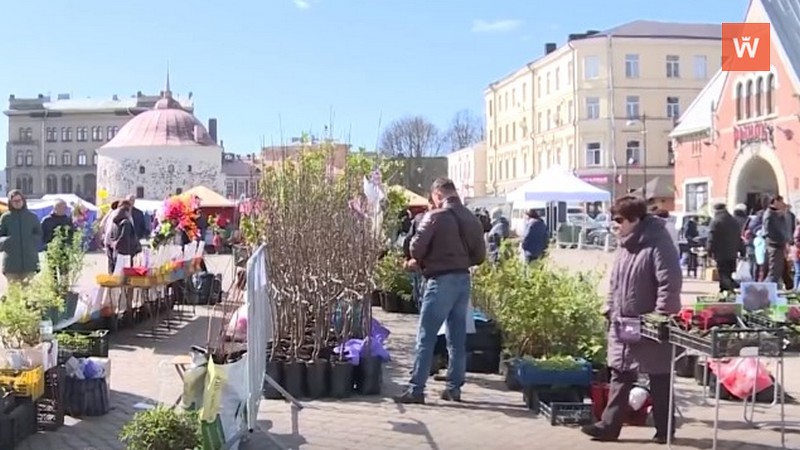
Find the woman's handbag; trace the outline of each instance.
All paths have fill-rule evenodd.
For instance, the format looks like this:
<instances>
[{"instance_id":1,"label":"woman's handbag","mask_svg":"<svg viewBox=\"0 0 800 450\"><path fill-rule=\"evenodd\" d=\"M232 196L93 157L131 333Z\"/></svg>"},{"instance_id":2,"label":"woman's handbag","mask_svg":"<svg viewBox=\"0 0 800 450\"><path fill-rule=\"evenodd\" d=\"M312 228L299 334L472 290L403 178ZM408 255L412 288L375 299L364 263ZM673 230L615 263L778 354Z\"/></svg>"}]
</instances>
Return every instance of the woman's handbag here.
<instances>
[{"instance_id":1,"label":"woman's handbag","mask_svg":"<svg viewBox=\"0 0 800 450\"><path fill-rule=\"evenodd\" d=\"M617 339L624 344L633 344L641 341L641 318L618 317L615 322L616 330Z\"/></svg>"}]
</instances>

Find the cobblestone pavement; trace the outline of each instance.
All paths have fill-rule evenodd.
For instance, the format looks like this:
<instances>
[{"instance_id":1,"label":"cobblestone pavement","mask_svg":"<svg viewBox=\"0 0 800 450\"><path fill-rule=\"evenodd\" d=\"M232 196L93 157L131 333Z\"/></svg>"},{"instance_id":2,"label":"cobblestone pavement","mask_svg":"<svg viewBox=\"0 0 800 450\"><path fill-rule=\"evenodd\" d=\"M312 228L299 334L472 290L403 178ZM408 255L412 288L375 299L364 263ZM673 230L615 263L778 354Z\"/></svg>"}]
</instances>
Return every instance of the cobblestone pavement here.
<instances>
[{"instance_id":1,"label":"cobblestone pavement","mask_svg":"<svg viewBox=\"0 0 800 450\"><path fill-rule=\"evenodd\" d=\"M442 449L518 449L545 448L553 450L581 448L592 449L661 448L647 442L653 433L651 428L626 428L620 443L592 443L573 428L552 426L544 419L535 417L523 407L521 394L506 391L499 375L470 375L464 391L464 404L451 404L438 400L436 395L443 387L442 383L431 381L427 406L397 406L389 398L400 391L407 378L415 333L415 316L375 313L392 332L389 345L394 360L386 368L383 396L354 398L343 401L309 401L298 415L297 430L293 434L290 408L282 401L262 401L259 413L260 424L286 447L308 449ZM190 345L205 343L208 311L199 307L196 315L182 310L180 320L173 320L171 331L160 325L154 332L148 323L112 336L111 361L112 411L106 416L81 420L67 418L67 425L56 432L38 434L26 440L19 448L26 450L111 450L123 448L116 438L120 428L136 411L136 403L144 401L173 403L180 391L177 375L169 362L175 355L186 354ZM674 449L710 449L712 406L702 406L700 389L692 382L680 379L676 388L683 417ZM719 448L751 450L780 448L780 435L771 425L756 429L743 424L741 403L723 402L720 414ZM554 259L563 266L588 269L610 264L610 256L599 251L554 251ZM800 406L790 405L785 408L788 421L787 448L800 448ZM800 382L794 374L800 373L800 360L788 359L787 364L787 392L800 397ZM260 430L242 447L246 450L265 450L274 448ZM98 267L102 270L102 258L92 255L82 285L90 286ZM759 408L757 419L776 420L778 407L767 410ZM704 292L715 289L710 283L688 283L686 289ZM212 270L223 271L227 263L225 259L211 258Z\"/></svg>"}]
</instances>

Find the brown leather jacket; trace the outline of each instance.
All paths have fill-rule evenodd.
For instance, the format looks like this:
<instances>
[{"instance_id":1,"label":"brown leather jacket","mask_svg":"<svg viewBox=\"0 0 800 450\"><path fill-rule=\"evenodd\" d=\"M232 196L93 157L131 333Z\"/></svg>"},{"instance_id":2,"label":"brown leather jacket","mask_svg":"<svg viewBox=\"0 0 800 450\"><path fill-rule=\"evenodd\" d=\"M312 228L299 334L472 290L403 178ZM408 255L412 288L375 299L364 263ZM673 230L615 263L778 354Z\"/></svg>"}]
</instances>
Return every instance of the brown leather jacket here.
<instances>
[{"instance_id":1,"label":"brown leather jacket","mask_svg":"<svg viewBox=\"0 0 800 450\"><path fill-rule=\"evenodd\" d=\"M479 219L461 203L460 199L454 197L445 200L443 207L427 212L419 225L417 231L410 243L410 255L417 261L421 268L424 276L429 277L451 273L467 273L470 267L481 264L486 258L486 248L483 232L483 227Z\"/></svg>"}]
</instances>

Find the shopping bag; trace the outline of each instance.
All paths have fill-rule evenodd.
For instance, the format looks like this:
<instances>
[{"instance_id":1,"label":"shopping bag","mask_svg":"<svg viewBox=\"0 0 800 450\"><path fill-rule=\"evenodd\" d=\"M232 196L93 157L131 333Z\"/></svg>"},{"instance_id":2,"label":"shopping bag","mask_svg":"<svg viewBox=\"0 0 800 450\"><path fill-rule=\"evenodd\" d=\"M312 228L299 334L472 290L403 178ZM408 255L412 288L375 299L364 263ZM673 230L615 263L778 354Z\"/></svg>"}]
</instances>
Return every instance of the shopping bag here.
<instances>
[{"instance_id":1,"label":"shopping bag","mask_svg":"<svg viewBox=\"0 0 800 450\"><path fill-rule=\"evenodd\" d=\"M227 441L232 439L246 424L247 376L247 360L245 354L239 360L226 364L216 364L212 361L208 362L205 389L203 395L203 406L200 412L200 416L204 450L216 450L222 448ZM238 450L238 443L230 447L230 450Z\"/></svg>"},{"instance_id":2,"label":"shopping bag","mask_svg":"<svg viewBox=\"0 0 800 450\"><path fill-rule=\"evenodd\" d=\"M721 384L735 397L740 399L744 399L752 396L755 386L755 393L758 393L773 386L773 380L768 370L762 363L755 358L733 358L717 362L710 362L709 367L714 374L718 377Z\"/></svg>"},{"instance_id":3,"label":"shopping bag","mask_svg":"<svg viewBox=\"0 0 800 450\"><path fill-rule=\"evenodd\" d=\"M741 260L737 265L736 270L732 276L733 279L737 281L742 282L752 281L751 263L745 260Z\"/></svg>"}]
</instances>

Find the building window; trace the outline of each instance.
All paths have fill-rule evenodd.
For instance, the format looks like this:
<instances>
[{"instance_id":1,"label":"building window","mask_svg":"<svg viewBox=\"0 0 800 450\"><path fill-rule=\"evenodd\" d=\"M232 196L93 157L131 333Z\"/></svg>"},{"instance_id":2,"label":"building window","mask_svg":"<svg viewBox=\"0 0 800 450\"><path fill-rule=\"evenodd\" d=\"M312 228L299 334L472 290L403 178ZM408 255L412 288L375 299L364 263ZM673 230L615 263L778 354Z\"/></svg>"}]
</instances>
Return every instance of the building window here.
<instances>
[{"instance_id":1,"label":"building window","mask_svg":"<svg viewBox=\"0 0 800 450\"><path fill-rule=\"evenodd\" d=\"M703 146L701 141L697 139L696 139L692 141L691 152L691 156L695 158L699 158L702 154L702 146Z\"/></svg>"},{"instance_id":2,"label":"building window","mask_svg":"<svg viewBox=\"0 0 800 450\"><path fill-rule=\"evenodd\" d=\"M71 176L67 174L66 174L62 176L61 183L61 193L72 193L73 191L73 180Z\"/></svg>"},{"instance_id":3,"label":"building window","mask_svg":"<svg viewBox=\"0 0 800 450\"><path fill-rule=\"evenodd\" d=\"M555 81L555 91L558 91L560 88L560 68L556 68L554 78L555 78L554 83Z\"/></svg>"},{"instance_id":4,"label":"building window","mask_svg":"<svg viewBox=\"0 0 800 450\"><path fill-rule=\"evenodd\" d=\"M568 110L567 115L568 113L568 125L572 125L574 120L574 105L573 100L569 100L567 108Z\"/></svg>"},{"instance_id":5,"label":"building window","mask_svg":"<svg viewBox=\"0 0 800 450\"><path fill-rule=\"evenodd\" d=\"M537 79L537 88L536 86L537 95L536 93L537 98L541 98L542 90L543 92L542 85L542 80L541 76L538 76Z\"/></svg>"},{"instance_id":6,"label":"building window","mask_svg":"<svg viewBox=\"0 0 800 450\"><path fill-rule=\"evenodd\" d=\"M752 80L748 80L746 84L745 93L745 118L748 119L752 117L753 107L752 109L753 91L753 84Z\"/></svg>"},{"instance_id":7,"label":"building window","mask_svg":"<svg viewBox=\"0 0 800 450\"><path fill-rule=\"evenodd\" d=\"M757 117L763 115L764 111L763 104L764 97L763 93L764 89L764 81L762 77L758 77L756 82L755 105L755 112Z\"/></svg>"},{"instance_id":8,"label":"building window","mask_svg":"<svg viewBox=\"0 0 800 450\"><path fill-rule=\"evenodd\" d=\"M516 90L514 87L512 90L512 102L511 100L512 107L516 107L517 106L516 97Z\"/></svg>"},{"instance_id":9,"label":"building window","mask_svg":"<svg viewBox=\"0 0 800 450\"><path fill-rule=\"evenodd\" d=\"M639 59L639 54L627 54L625 57L625 70L626 78L634 79L639 78L640 74Z\"/></svg>"},{"instance_id":10,"label":"building window","mask_svg":"<svg viewBox=\"0 0 800 450\"><path fill-rule=\"evenodd\" d=\"M547 110L547 130L550 130L552 127L552 117L551 110Z\"/></svg>"},{"instance_id":11,"label":"building window","mask_svg":"<svg viewBox=\"0 0 800 450\"><path fill-rule=\"evenodd\" d=\"M87 127L77 127L76 130L76 141L80 142L84 142L88 141L88 137L89 133Z\"/></svg>"},{"instance_id":12,"label":"building window","mask_svg":"<svg viewBox=\"0 0 800 450\"><path fill-rule=\"evenodd\" d=\"M546 75L546 93L549 95L551 92L551 80L550 73L549 71Z\"/></svg>"},{"instance_id":13,"label":"building window","mask_svg":"<svg viewBox=\"0 0 800 450\"><path fill-rule=\"evenodd\" d=\"M97 165L98 160L98 156L97 151L94 151L92 157L92 165L95 166Z\"/></svg>"},{"instance_id":14,"label":"building window","mask_svg":"<svg viewBox=\"0 0 800 450\"><path fill-rule=\"evenodd\" d=\"M670 119L677 120L680 116L680 102L678 97L670 96L667 97L666 108L667 117L672 118Z\"/></svg>"},{"instance_id":15,"label":"building window","mask_svg":"<svg viewBox=\"0 0 800 450\"><path fill-rule=\"evenodd\" d=\"M58 181L56 175L51 174L46 177L46 194L58 194Z\"/></svg>"},{"instance_id":16,"label":"building window","mask_svg":"<svg viewBox=\"0 0 800 450\"><path fill-rule=\"evenodd\" d=\"M488 104L488 109L489 117L492 117L493 115L493 103L491 99Z\"/></svg>"},{"instance_id":17,"label":"building window","mask_svg":"<svg viewBox=\"0 0 800 450\"><path fill-rule=\"evenodd\" d=\"M32 139L33 135L32 130L31 128L22 127L18 129L19 137L19 141L26 142L30 142Z\"/></svg>"},{"instance_id":18,"label":"building window","mask_svg":"<svg viewBox=\"0 0 800 450\"><path fill-rule=\"evenodd\" d=\"M599 97L586 97L586 118L589 120L599 119L600 115L600 102Z\"/></svg>"},{"instance_id":19,"label":"building window","mask_svg":"<svg viewBox=\"0 0 800 450\"><path fill-rule=\"evenodd\" d=\"M64 142L68 142L72 141L72 128L70 127L62 127L61 130L61 141Z\"/></svg>"},{"instance_id":20,"label":"building window","mask_svg":"<svg viewBox=\"0 0 800 450\"><path fill-rule=\"evenodd\" d=\"M680 57L676 55L666 55L666 74L667 78L680 78Z\"/></svg>"},{"instance_id":21,"label":"building window","mask_svg":"<svg viewBox=\"0 0 800 450\"><path fill-rule=\"evenodd\" d=\"M87 157L84 151L80 149L77 153L77 165L80 166L86 166L87 164Z\"/></svg>"},{"instance_id":22,"label":"building window","mask_svg":"<svg viewBox=\"0 0 800 450\"><path fill-rule=\"evenodd\" d=\"M56 152L51 150L47 154L46 166L56 166L57 164L57 156Z\"/></svg>"},{"instance_id":23,"label":"building window","mask_svg":"<svg viewBox=\"0 0 800 450\"><path fill-rule=\"evenodd\" d=\"M111 126L107 127L107 135L106 137L108 141L112 140L115 137L119 130L119 127L115 126Z\"/></svg>"},{"instance_id":24,"label":"building window","mask_svg":"<svg viewBox=\"0 0 800 450\"><path fill-rule=\"evenodd\" d=\"M100 126L95 126L93 127L92 128L92 141L98 142L103 140L103 128Z\"/></svg>"},{"instance_id":25,"label":"building window","mask_svg":"<svg viewBox=\"0 0 800 450\"><path fill-rule=\"evenodd\" d=\"M182 188L177 188L175 194L178 195L182 194Z\"/></svg>"},{"instance_id":26,"label":"building window","mask_svg":"<svg viewBox=\"0 0 800 450\"><path fill-rule=\"evenodd\" d=\"M175 169L173 164L169 164L167 168L168 173L172 174L173 172L174 174Z\"/></svg>"},{"instance_id":27,"label":"building window","mask_svg":"<svg viewBox=\"0 0 800 450\"><path fill-rule=\"evenodd\" d=\"M561 103L556 108L554 119L555 126L557 127L561 125L562 117Z\"/></svg>"},{"instance_id":28,"label":"building window","mask_svg":"<svg viewBox=\"0 0 800 450\"><path fill-rule=\"evenodd\" d=\"M586 166L600 166L602 163L602 153L601 144L597 142L591 142L586 144Z\"/></svg>"},{"instance_id":29,"label":"building window","mask_svg":"<svg viewBox=\"0 0 800 450\"><path fill-rule=\"evenodd\" d=\"M34 165L34 158L33 151L29 150L25 152L25 166L29 167Z\"/></svg>"},{"instance_id":30,"label":"building window","mask_svg":"<svg viewBox=\"0 0 800 450\"><path fill-rule=\"evenodd\" d=\"M736 120L742 120L743 116L743 87L742 83L737 83L736 88L735 100L736 104Z\"/></svg>"},{"instance_id":31,"label":"building window","mask_svg":"<svg viewBox=\"0 0 800 450\"><path fill-rule=\"evenodd\" d=\"M708 78L707 67L708 67L707 58L705 55L696 55L693 60L694 66L694 78L698 80L704 80Z\"/></svg>"},{"instance_id":32,"label":"building window","mask_svg":"<svg viewBox=\"0 0 800 450\"><path fill-rule=\"evenodd\" d=\"M22 175L16 178L16 189L20 190L25 195L29 195L33 194L33 178L29 175Z\"/></svg>"},{"instance_id":33,"label":"building window","mask_svg":"<svg viewBox=\"0 0 800 450\"><path fill-rule=\"evenodd\" d=\"M675 158L674 145L672 140L669 140L667 143L668 166L673 167L675 164Z\"/></svg>"},{"instance_id":34,"label":"building window","mask_svg":"<svg viewBox=\"0 0 800 450\"><path fill-rule=\"evenodd\" d=\"M136 197L140 199L146 198L145 197L145 191L143 186L138 186L136 189Z\"/></svg>"},{"instance_id":35,"label":"building window","mask_svg":"<svg viewBox=\"0 0 800 450\"><path fill-rule=\"evenodd\" d=\"M684 206L686 211L691 212L697 212L704 208L708 205L708 183L704 182L699 183L691 183L685 185L685 191Z\"/></svg>"},{"instance_id":36,"label":"building window","mask_svg":"<svg viewBox=\"0 0 800 450\"><path fill-rule=\"evenodd\" d=\"M226 197L229 198L234 198L235 196L235 192L234 183L230 181L229 181L227 182L226 183Z\"/></svg>"},{"instance_id":37,"label":"building window","mask_svg":"<svg viewBox=\"0 0 800 450\"><path fill-rule=\"evenodd\" d=\"M775 93L775 78L774 74L769 74L767 78L766 106L766 110L767 114L773 114L775 111L774 97Z\"/></svg>"},{"instance_id":38,"label":"building window","mask_svg":"<svg viewBox=\"0 0 800 450\"><path fill-rule=\"evenodd\" d=\"M567 85L571 85L572 83L573 76L574 70L574 65L572 61L569 61L567 67Z\"/></svg>"},{"instance_id":39,"label":"building window","mask_svg":"<svg viewBox=\"0 0 800 450\"><path fill-rule=\"evenodd\" d=\"M490 146L494 146L494 135L493 130L489 130L489 140Z\"/></svg>"},{"instance_id":40,"label":"building window","mask_svg":"<svg viewBox=\"0 0 800 450\"><path fill-rule=\"evenodd\" d=\"M638 119L640 116L640 101L639 96L626 96L626 110L627 118L630 120Z\"/></svg>"},{"instance_id":41,"label":"building window","mask_svg":"<svg viewBox=\"0 0 800 450\"><path fill-rule=\"evenodd\" d=\"M543 131L543 114L540 112L538 112L537 115L537 132L539 132Z\"/></svg>"},{"instance_id":42,"label":"building window","mask_svg":"<svg viewBox=\"0 0 800 450\"><path fill-rule=\"evenodd\" d=\"M62 154L62 166L71 166L72 164L72 156L70 151L69 150L65 150Z\"/></svg>"},{"instance_id":43,"label":"building window","mask_svg":"<svg viewBox=\"0 0 800 450\"><path fill-rule=\"evenodd\" d=\"M56 142L57 140L57 128L55 127L47 127L46 130L46 141L49 142Z\"/></svg>"},{"instance_id":44,"label":"building window","mask_svg":"<svg viewBox=\"0 0 800 450\"><path fill-rule=\"evenodd\" d=\"M599 78L600 74L600 64L598 56L591 55L584 58L584 80L593 80Z\"/></svg>"},{"instance_id":45,"label":"building window","mask_svg":"<svg viewBox=\"0 0 800 450\"><path fill-rule=\"evenodd\" d=\"M139 166L138 170L139 172L139 174L145 174L146 170L144 166Z\"/></svg>"},{"instance_id":46,"label":"building window","mask_svg":"<svg viewBox=\"0 0 800 450\"><path fill-rule=\"evenodd\" d=\"M626 147L626 165L638 165L641 161L641 146L640 141L636 140L628 140Z\"/></svg>"},{"instance_id":47,"label":"building window","mask_svg":"<svg viewBox=\"0 0 800 450\"><path fill-rule=\"evenodd\" d=\"M24 166L25 161L24 152L20 150L16 152L15 161L15 166L20 167Z\"/></svg>"}]
</instances>

